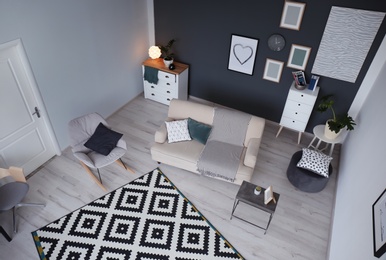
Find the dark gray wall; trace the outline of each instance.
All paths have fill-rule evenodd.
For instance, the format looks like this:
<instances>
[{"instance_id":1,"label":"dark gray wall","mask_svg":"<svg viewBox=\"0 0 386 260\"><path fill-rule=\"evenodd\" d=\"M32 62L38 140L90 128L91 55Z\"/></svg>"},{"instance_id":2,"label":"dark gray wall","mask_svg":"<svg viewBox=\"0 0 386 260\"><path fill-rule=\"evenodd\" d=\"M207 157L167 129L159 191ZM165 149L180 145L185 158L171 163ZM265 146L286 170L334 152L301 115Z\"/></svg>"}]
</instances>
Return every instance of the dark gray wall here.
<instances>
[{"instance_id":1,"label":"dark gray wall","mask_svg":"<svg viewBox=\"0 0 386 260\"><path fill-rule=\"evenodd\" d=\"M154 1L155 23L155 36L157 45L162 45L172 38L177 39L173 50L176 55L174 59L190 64L189 95L204 99L260 116L279 123L289 87L293 79L291 73L294 69L286 67L290 50L292 44L304 45L312 48L305 72L309 81L312 68L330 11L332 6L337 6L386 12L386 5L383 1L375 0L356 0L354 4L347 0L307 1L304 15L299 32L279 27L284 1L271 0L259 1L252 0L234 1L192 1L164 0ZM319 82L321 89L319 97L328 94L335 94L336 104L335 108L338 114L347 112L359 88L375 54L386 32L386 24L384 20L373 43L359 75L355 83L351 83L324 77ZM229 47L232 33L258 39L259 41L253 76L228 70ZM262 79L266 58L283 61L285 64L280 83L276 83ZM280 33L285 37L287 44L282 52L272 52L267 45L267 38L274 33ZM332 116L328 113L323 114L313 111L306 131L311 132L314 126L323 122Z\"/></svg>"}]
</instances>

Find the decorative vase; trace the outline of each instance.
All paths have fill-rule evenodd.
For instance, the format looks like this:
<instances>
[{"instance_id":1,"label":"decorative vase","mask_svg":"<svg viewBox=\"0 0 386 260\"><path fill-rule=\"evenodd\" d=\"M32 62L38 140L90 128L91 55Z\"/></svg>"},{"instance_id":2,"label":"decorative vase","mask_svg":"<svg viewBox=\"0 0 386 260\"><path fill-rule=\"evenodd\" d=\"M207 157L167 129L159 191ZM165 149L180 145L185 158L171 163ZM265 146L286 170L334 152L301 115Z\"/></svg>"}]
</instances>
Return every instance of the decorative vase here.
<instances>
[{"instance_id":1,"label":"decorative vase","mask_svg":"<svg viewBox=\"0 0 386 260\"><path fill-rule=\"evenodd\" d=\"M172 64L174 60L173 59L169 60L163 59L164 63L167 68L169 68L170 64Z\"/></svg>"},{"instance_id":2,"label":"decorative vase","mask_svg":"<svg viewBox=\"0 0 386 260\"><path fill-rule=\"evenodd\" d=\"M338 133L337 133L333 131L332 132L329 128L328 122L331 120L327 120L326 124L325 125L325 129L324 134L326 138L331 139L335 139L339 136L342 131L341 129Z\"/></svg>"}]
</instances>

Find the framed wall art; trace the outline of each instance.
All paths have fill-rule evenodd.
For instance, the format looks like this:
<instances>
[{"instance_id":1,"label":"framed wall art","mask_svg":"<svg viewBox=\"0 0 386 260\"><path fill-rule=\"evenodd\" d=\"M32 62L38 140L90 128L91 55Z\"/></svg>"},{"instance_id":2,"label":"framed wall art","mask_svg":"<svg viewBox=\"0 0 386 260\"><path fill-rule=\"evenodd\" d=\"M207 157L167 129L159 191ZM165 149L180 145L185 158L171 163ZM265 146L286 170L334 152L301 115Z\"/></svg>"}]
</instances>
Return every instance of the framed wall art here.
<instances>
[{"instance_id":1,"label":"framed wall art","mask_svg":"<svg viewBox=\"0 0 386 260\"><path fill-rule=\"evenodd\" d=\"M230 51L229 56L228 69L231 70L250 75L252 75L254 67L258 44L258 39L255 39L247 37L232 34L231 38Z\"/></svg>"},{"instance_id":2,"label":"framed wall art","mask_svg":"<svg viewBox=\"0 0 386 260\"><path fill-rule=\"evenodd\" d=\"M372 207L373 223L373 234L374 252L374 256L380 258L386 251L386 189L385 189L375 202Z\"/></svg>"},{"instance_id":3,"label":"framed wall art","mask_svg":"<svg viewBox=\"0 0 386 260\"><path fill-rule=\"evenodd\" d=\"M292 44L292 45L287 65L288 67L300 70L305 70L309 56L311 51L310 47L301 46L301 45Z\"/></svg>"},{"instance_id":4,"label":"framed wall art","mask_svg":"<svg viewBox=\"0 0 386 260\"><path fill-rule=\"evenodd\" d=\"M312 69L312 73L331 78L346 81L346 82L355 83L374 40L385 17L385 12L381 12L342 7L332 6L316 56Z\"/></svg>"},{"instance_id":5,"label":"framed wall art","mask_svg":"<svg viewBox=\"0 0 386 260\"><path fill-rule=\"evenodd\" d=\"M303 15L305 7L306 4L304 3L293 2L289 1L285 1L282 15L280 25L280 27L295 30L299 30Z\"/></svg>"},{"instance_id":6,"label":"framed wall art","mask_svg":"<svg viewBox=\"0 0 386 260\"><path fill-rule=\"evenodd\" d=\"M269 80L275 82L280 82L280 80L284 64L284 62L279 61L267 58L264 71L263 78L264 79Z\"/></svg>"}]
</instances>

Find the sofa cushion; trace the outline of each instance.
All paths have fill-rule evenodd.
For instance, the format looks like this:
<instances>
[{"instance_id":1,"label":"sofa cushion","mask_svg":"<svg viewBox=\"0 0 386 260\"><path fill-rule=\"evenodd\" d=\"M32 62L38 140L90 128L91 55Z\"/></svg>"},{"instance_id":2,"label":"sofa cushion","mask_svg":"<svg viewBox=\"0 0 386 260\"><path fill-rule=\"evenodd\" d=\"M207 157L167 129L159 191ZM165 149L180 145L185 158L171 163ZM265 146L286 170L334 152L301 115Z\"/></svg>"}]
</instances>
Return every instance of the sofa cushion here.
<instances>
[{"instance_id":1,"label":"sofa cushion","mask_svg":"<svg viewBox=\"0 0 386 260\"><path fill-rule=\"evenodd\" d=\"M167 143L167 142L161 144L156 142L151 148L151 152L153 160L159 161L163 163L168 164L185 169L188 169L192 171L197 172L197 167L196 165L204 147L205 146L197 141L193 140L192 141L186 142Z\"/></svg>"},{"instance_id":2,"label":"sofa cushion","mask_svg":"<svg viewBox=\"0 0 386 260\"><path fill-rule=\"evenodd\" d=\"M105 156L106 156L116 147L118 140L124 135L122 134L114 131L108 128L100 122L94 133L84 145L86 147L96 152Z\"/></svg>"},{"instance_id":3,"label":"sofa cushion","mask_svg":"<svg viewBox=\"0 0 386 260\"><path fill-rule=\"evenodd\" d=\"M190 136L193 140L197 140L199 142L205 145L210 134L212 127L209 125L204 124L195 120L191 118L188 118L188 128Z\"/></svg>"},{"instance_id":4,"label":"sofa cushion","mask_svg":"<svg viewBox=\"0 0 386 260\"><path fill-rule=\"evenodd\" d=\"M303 152L300 160L297 164L297 167L301 168L306 169L322 176L328 178L329 176L329 166L332 159L332 157L326 155L321 153L321 152L316 151L305 148L302 149Z\"/></svg>"},{"instance_id":5,"label":"sofa cushion","mask_svg":"<svg viewBox=\"0 0 386 260\"><path fill-rule=\"evenodd\" d=\"M182 120L178 120L169 122L165 122L167 130L168 136L168 143L178 142L183 141L190 141L191 139L188 128L188 119L184 119Z\"/></svg>"}]
</instances>

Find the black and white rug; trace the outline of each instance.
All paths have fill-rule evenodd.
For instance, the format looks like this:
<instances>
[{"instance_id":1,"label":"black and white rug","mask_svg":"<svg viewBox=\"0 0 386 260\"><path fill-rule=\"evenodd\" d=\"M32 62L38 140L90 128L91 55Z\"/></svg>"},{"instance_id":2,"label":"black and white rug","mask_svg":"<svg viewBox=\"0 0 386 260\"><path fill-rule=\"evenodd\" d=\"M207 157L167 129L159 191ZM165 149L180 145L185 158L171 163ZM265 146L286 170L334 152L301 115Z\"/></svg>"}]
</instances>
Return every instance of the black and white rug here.
<instances>
[{"instance_id":1,"label":"black and white rug","mask_svg":"<svg viewBox=\"0 0 386 260\"><path fill-rule=\"evenodd\" d=\"M41 259L60 260L58 259L117 260L133 259L138 260L161 260L226 259L245 259L230 244L159 169L155 170L63 217L31 233Z\"/></svg>"}]
</instances>

